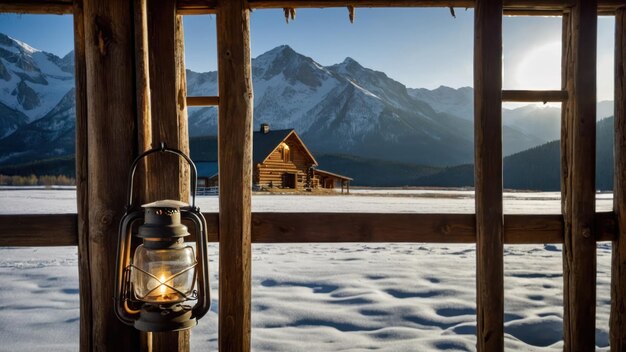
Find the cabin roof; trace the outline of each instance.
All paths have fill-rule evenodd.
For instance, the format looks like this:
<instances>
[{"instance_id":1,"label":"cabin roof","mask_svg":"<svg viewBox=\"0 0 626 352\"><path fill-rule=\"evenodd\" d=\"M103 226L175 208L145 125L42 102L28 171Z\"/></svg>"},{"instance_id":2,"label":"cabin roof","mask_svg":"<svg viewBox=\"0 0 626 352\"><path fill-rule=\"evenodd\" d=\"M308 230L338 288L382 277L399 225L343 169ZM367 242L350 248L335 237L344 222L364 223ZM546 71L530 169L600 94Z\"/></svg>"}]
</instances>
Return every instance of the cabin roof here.
<instances>
[{"instance_id":1,"label":"cabin roof","mask_svg":"<svg viewBox=\"0 0 626 352\"><path fill-rule=\"evenodd\" d=\"M315 173L320 174L327 176L329 176L340 179L344 180L351 181L354 179L352 178L334 173L328 171L317 169L316 168Z\"/></svg>"},{"instance_id":2,"label":"cabin roof","mask_svg":"<svg viewBox=\"0 0 626 352\"><path fill-rule=\"evenodd\" d=\"M265 133L256 130L253 135L253 163L258 164L263 163L280 145L284 141L293 134L302 146L306 154L317 167L318 163L295 131L294 129L284 129L282 130L271 130Z\"/></svg>"}]
</instances>

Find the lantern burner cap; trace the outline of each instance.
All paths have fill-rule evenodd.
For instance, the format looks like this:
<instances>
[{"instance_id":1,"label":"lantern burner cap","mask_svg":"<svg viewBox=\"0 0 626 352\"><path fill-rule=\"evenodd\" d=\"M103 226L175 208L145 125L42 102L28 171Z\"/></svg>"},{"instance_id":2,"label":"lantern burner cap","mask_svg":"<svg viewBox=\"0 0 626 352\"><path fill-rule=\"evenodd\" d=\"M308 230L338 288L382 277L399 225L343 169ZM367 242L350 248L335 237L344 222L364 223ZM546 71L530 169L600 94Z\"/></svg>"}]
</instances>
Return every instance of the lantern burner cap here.
<instances>
[{"instance_id":1,"label":"lantern burner cap","mask_svg":"<svg viewBox=\"0 0 626 352\"><path fill-rule=\"evenodd\" d=\"M166 200L160 200L150 203L142 205L143 208L167 208L178 209L186 207L189 207L189 204L181 201L168 199Z\"/></svg>"}]
</instances>

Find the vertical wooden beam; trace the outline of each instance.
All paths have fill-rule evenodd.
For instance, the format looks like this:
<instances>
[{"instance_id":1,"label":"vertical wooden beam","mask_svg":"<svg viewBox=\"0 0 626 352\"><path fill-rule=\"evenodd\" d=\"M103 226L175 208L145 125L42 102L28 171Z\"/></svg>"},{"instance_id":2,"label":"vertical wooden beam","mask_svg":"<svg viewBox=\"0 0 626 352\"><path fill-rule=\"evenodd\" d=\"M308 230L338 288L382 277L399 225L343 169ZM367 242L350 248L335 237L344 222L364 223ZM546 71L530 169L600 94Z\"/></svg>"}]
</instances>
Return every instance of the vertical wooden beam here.
<instances>
[{"instance_id":1,"label":"vertical wooden beam","mask_svg":"<svg viewBox=\"0 0 626 352\"><path fill-rule=\"evenodd\" d=\"M503 338L503 301L504 297L503 280L503 220L502 189L503 185L502 174L502 120L501 116L502 100L502 0L477 0L475 11L474 73L475 137L475 173L477 245L477 351L502 351L504 347Z\"/></svg>"},{"instance_id":2,"label":"vertical wooden beam","mask_svg":"<svg viewBox=\"0 0 626 352\"><path fill-rule=\"evenodd\" d=\"M135 61L135 74L136 108L137 134L138 150L143 151L151 148L152 141L150 89L149 66L147 11L147 0L134 0L134 7L133 11L134 21ZM140 163L137 174L142 176L140 180L136 180L134 197L145 201L148 197L148 188L145 179L149 173L148 164L144 158ZM152 345L152 333L148 332L140 332L140 352L150 352L153 350Z\"/></svg>"},{"instance_id":3,"label":"vertical wooden beam","mask_svg":"<svg viewBox=\"0 0 626 352\"><path fill-rule=\"evenodd\" d=\"M143 95L150 100L148 113L151 117L151 123L143 126L140 130L140 136L152 136L152 143L154 147L165 141L168 147L179 149L188 155L189 151L187 125L186 91L182 18L176 14L176 0L147 0L147 46L148 58L142 58L148 62L149 82L150 91ZM148 161L147 169L153 171L145 175L148 185L146 200L169 199L188 201L189 195L189 169L185 161L173 155L159 154ZM189 351L189 329L178 332L152 333L152 351Z\"/></svg>"},{"instance_id":4,"label":"vertical wooden beam","mask_svg":"<svg viewBox=\"0 0 626 352\"><path fill-rule=\"evenodd\" d=\"M152 144L151 100L150 87L148 28L147 0L134 0L134 31L135 45L136 95L138 135L138 147L140 151L150 149ZM141 182L142 187L141 196L143 200L147 197L147 188L145 182ZM149 172L145 170L140 170L140 175L145 175ZM146 167L145 164L140 167Z\"/></svg>"},{"instance_id":5,"label":"vertical wooden beam","mask_svg":"<svg viewBox=\"0 0 626 352\"><path fill-rule=\"evenodd\" d=\"M565 32L569 42L563 46L567 47L566 76L564 81L569 97L564 117L562 135L562 154L565 162L563 166L562 180L564 227L563 263L564 271L564 350L569 351L589 351L595 349L596 261L596 244L593 220L595 211L595 148L596 126L596 69L597 3L593 0L577 0L572 8L565 24Z\"/></svg>"},{"instance_id":6,"label":"vertical wooden beam","mask_svg":"<svg viewBox=\"0 0 626 352\"><path fill-rule=\"evenodd\" d=\"M614 167L614 210L616 215L618 227L618 235L612 246L612 270L611 293L610 338L611 349L615 351L626 351L626 8L622 7L617 10L615 26L616 30L615 49L615 135L614 154L615 158Z\"/></svg>"},{"instance_id":7,"label":"vertical wooden beam","mask_svg":"<svg viewBox=\"0 0 626 352\"><path fill-rule=\"evenodd\" d=\"M87 207L88 223L86 243L82 241L81 252L88 255L90 291L80 293L91 301L91 350L102 351L117 351L136 350L138 346L138 332L133 328L125 325L116 318L112 308L118 225L126 204L126 176L136 152L133 49L132 41L132 3L125 0L83 0L85 41L87 112L87 149L89 153L87 161ZM84 125L78 133L84 133Z\"/></svg>"},{"instance_id":8,"label":"vertical wooden beam","mask_svg":"<svg viewBox=\"0 0 626 352\"><path fill-rule=\"evenodd\" d=\"M154 147L158 146L162 141L169 147L178 149L189 154L186 99L186 88L184 64L184 46L181 16L176 15L176 0L148 0L147 6L148 12L148 37L150 98L151 104L150 110L152 118L152 143ZM149 159L149 168L159 171L150 173L148 180L148 186L150 190L150 199L180 199L187 202L189 194L189 170L185 161L173 155L168 154Z\"/></svg>"},{"instance_id":9,"label":"vertical wooden beam","mask_svg":"<svg viewBox=\"0 0 626 352\"><path fill-rule=\"evenodd\" d=\"M73 20L74 34L75 76L76 111L76 180L78 227L78 247L80 306L80 351L92 351L92 328L91 283L91 271L89 261L89 239L88 204L89 200L88 189L88 141L86 77L85 46L85 35L83 5L82 0L74 0Z\"/></svg>"},{"instance_id":10,"label":"vertical wooden beam","mask_svg":"<svg viewBox=\"0 0 626 352\"><path fill-rule=\"evenodd\" d=\"M253 94L251 74L250 41L250 16L245 0L232 0L218 2L217 17L219 90L220 94L218 131L219 177L219 206L220 210L219 219L220 262L219 269L219 351L250 351L251 307L251 197L252 175L252 126Z\"/></svg>"}]
</instances>

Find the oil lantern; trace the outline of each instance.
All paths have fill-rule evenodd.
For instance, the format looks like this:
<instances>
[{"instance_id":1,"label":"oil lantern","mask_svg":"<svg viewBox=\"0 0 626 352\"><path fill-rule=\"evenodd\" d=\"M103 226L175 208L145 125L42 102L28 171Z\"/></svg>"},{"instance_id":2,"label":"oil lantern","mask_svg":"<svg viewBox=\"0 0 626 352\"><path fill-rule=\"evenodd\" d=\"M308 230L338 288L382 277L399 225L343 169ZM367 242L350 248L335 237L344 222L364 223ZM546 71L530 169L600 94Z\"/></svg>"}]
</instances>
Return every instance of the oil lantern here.
<instances>
[{"instance_id":1,"label":"oil lantern","mask_svg":"<svg viewBox=\"0 0 626 352\"><path fill-rule=\"evenodd\" d=\"M143 331L158 332L183 330L193 327L208 311L210 307L206 225L206 221L200 211L195 205L197 170L191 159L179 150L171 149L162 144L159 148L148 150L134 160L128 182L128 203L126 213L120 221L117 257L115 301L115 313L121 321ZM140 160L154 153L169 153L174 154L186 160L190 166L192 199L191 205L176 200L161 200L138 207L133 202L133 185L135 171ZM192 224L195 235L195 249L184 241L185 237L190 235L187 226L183 222Z\"/></svg>"}]
</instances>

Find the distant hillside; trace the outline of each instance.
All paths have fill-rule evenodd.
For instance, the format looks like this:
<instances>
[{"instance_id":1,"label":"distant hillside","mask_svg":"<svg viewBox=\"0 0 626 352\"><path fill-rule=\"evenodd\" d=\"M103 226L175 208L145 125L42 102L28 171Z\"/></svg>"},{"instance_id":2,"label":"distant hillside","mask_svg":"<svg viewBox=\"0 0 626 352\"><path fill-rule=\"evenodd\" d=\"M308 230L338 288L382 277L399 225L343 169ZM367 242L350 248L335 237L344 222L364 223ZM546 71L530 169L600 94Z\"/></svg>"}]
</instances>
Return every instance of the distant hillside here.
<instances>
[{"instance_id":1,"label":"distant hillside","mask_svg":"<svg viewBox=\"0 0 626 352\"><path fill-rule=\"evenodd\" d=\"M511 189L524 189L550 191L560 191L560 141L556 140L504 158L503 172L504 176L504 187ZM613 147L614 139L613 130L614 118L610 117L597 122L596 173L596 187L600 190L611 190L613 186ZM473 186L474 182L474 168L472 163L458 166L446 168L438 173L421 178L417 181L417 185L439 186L444 187Z\"/></svg>"},{"instance_id":2,"label":"distant hillside","mask_svg":"<svg viewBox=\"0 0 626 352\"><path fill-rule=\"evenodd\" d=\"M441 168L406 163L394 162L373 159L369 159L348 155L323 154L315 156L320 165L320 169L348 176L354 179L352 185L367 186L399 186L412 184L419 178L439 172Z\"/></svg>"},{"instance_id":3,"label":"distant hillside","mask_svg":"<svg viewBox=\"0 0 626 352\"><path fill-rule=\"evenodd\" d=\"M217 140L217 136L203 136L201 137L194 137L190 138L189 142L190 150L190 156L194 162L205 161L217 161L218 152L217 148L218 144Z\"/></svg>"},{"instance_id":4,"label":"distant hillside","mask_svg":"<svg viewBox=\"0 0 626 352\"><path fill-rule=\"evenodd\" d=\"M15 175L23 176L36 175L64 175L73 178L75 177L75 159L73 155L42 160L27 163L12 165L0 165L0 175L14 176Z\"/></svg>"}]
</instances>

